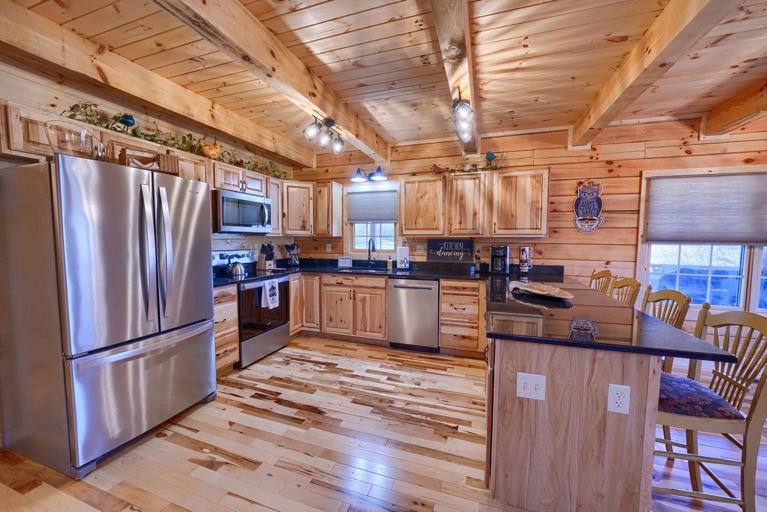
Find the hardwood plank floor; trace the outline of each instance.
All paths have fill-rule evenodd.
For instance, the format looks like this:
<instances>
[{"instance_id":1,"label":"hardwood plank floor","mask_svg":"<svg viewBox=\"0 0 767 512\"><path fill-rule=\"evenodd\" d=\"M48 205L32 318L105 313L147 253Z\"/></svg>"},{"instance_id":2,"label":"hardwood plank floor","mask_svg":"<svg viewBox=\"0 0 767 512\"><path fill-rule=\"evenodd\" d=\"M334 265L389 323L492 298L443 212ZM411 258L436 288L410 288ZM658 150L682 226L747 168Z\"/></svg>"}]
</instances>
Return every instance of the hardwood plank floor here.
<instances>
[{"instance_id":1,"label":"hardwood plank floor","mask_svg":"<svg viewBox=\"0 0 767 512\"><path fill-rule=\"evenodd\" d=\"M397 511L474 512L511 510L489 504L482 483L484 463L484 362L467 359L411 352L300 336L285 349L244 370L220 379L217 400L197 407L167 422L100 464L96 471L78 482L8 451L0 451L0 511L135 511L154 512L203 511ZM706 511L737 510L715 504L697 504L689 500L656 495L652 504L655 511L701 510ZM686 483L686 466L656 458L655 480ZM762 449L757 485L760 506L767 510L767 442ZM733 451L714 436L701 436L701 444L718 452ZM725 473L726 480L738 483L737 473Z\"/></svg>"}]
</instances>

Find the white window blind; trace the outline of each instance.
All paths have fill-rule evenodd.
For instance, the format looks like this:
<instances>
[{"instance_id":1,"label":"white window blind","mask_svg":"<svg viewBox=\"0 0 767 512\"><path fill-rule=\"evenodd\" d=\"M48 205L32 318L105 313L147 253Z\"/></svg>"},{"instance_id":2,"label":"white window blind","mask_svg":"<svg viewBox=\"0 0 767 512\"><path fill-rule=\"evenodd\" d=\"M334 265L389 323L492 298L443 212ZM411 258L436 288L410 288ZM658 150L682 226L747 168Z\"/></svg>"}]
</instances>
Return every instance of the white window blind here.
<instances>
[{"instance_id":1,"label":"white window blind","mask_svg":"<svg viewBox=\"0 0 767 512\"><path fill-rule=\"evenodd\" d=\"M346 197L347 201L347 221L351 223L364 222L397 222L397 190L379 190L373 191L348 192Z\"/></svg>"},{"instance_id":2,"label":"white window blind","mask_svg":"<svg viewBox=\"0 0 767 512\"><path fill-rule=\"evenodd\" d=\"M753 173L680 177L659 177L649 179L648 197L646 208L646 240L656 242L677 242L763 244L767 243L767 173Z\"/></svg>"}]
</instances>

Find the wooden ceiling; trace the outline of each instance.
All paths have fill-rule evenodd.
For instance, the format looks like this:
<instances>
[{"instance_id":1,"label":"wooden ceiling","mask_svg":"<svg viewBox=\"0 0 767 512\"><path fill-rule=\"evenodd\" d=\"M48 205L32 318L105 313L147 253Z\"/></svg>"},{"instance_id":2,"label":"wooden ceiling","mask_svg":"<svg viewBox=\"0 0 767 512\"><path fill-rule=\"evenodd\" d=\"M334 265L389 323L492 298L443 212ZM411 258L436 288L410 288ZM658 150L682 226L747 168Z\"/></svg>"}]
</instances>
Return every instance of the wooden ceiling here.
<instances>
[{"instance_id":1,"label":"wooden ceiling","mask_svg":"<svg viewBox=\"0 0 767 512\"><path fill-rule=\"evenodd\" d=\"M667 5L669 0L472 0L468 7L470 37L481 135L493 133L573 125ZM451 98L429 0L242 0L243 5L323 82L387 143L455 137L451 116ZM272 131L305 145L301 132L312 118L292 102L151 0L13 0L32 11ZM745 0L709 30L656 80L614 118L620 120L705 113L767 77L767 1Z\"/></svg>"}]
</instances>

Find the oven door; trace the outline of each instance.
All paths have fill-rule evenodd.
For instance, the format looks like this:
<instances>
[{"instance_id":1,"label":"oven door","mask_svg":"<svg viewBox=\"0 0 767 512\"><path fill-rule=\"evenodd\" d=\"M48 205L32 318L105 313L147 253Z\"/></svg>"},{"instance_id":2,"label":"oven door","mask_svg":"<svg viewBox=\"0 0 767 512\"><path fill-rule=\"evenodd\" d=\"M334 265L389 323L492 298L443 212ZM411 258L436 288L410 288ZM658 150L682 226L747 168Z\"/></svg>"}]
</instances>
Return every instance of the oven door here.
<instances>
[{"instance_id":1,"label":"oven door","mask_svg":"<svg viewBox=\"0 0 767 512\"><path fill-rule=\"evenodd\" d=\"M271 229L271 199L263 198L229 191L217 190L214 193L214 227L216 232L229 233L269 233Z\"/></svg>"},{"instance_id":2,"label":"oven door","mask_svg":"<svg viewBox=\"0 0 767 512\"><path fill-rule=\"evenodd\" d=\"M289 285L287 275L277 279L278 283L279 304L275 307L270 309L262 303L263 288L266 282L246 283L240 285L239 293L240 360L239 367L244 367L286 345L289 339Z\"/></svg>"}]
</instances>

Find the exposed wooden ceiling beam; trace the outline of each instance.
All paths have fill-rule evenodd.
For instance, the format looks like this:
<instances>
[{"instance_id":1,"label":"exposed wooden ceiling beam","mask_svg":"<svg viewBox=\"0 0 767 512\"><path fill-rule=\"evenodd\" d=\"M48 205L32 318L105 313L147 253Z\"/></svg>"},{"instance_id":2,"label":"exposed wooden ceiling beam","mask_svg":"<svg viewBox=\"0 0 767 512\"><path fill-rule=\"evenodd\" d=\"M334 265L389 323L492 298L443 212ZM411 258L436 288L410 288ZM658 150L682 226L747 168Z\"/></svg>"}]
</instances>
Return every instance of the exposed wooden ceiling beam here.
<instances>
[{"instance_id":1,"label":"exposed wooden ceiling beam","mask_svg":"<svg viewBox=\"0 0 767 512\"><path fill-rule=\"evenodd\" d=\"M56 23L9 0L0 0L0 50L32 57L66 70L78 76L119 91L172 113L182 116L305 166L313 164L314 156L313 151L248 119L234 113L191 91L60 26Z\"/></svg>"},{"instance_id":2,"label":"exposed wooden ceiling beam","mask_svg":"<svg viewBox=\"0 0 767 512\"><path fill-rule=\"evenodd\" d=\"M735 96L710 110L706 116L705 135L724 135L767 115L767 81L761 81L742 91Z\"/></svg>"},{"instance_id":3,"label":"exposed wooden ceiling beam","mask_svg":"<svg viewBox=\"0 0 767 512\"><path fill-rule=\"evenodd\" d=\"M481 144L479 130L479 104L475 86L471 40L469 6L468 0L430 0L442 57L449 86L454 99L458 97L459 90L462 98L469 101L474 111L474 127L473 138L464 145L464 154L474 154L479 153Z\"/></svg>"},{"instance_id":4,"label":"exposed wooden ceiling beam","mask_svg":"<svg viewBox=\"0 0 767 512\"><path fill-rule=\"evenodd\" d=\"M308 114L333 118L344 139L378 161L386 161L388 154L388 144L375 130L358 116L336 93L311 72L295 54L291 51L238 0L154 0L157 4L203 37L236 62L283 95ZM307 126L312 119L307 116Z\"/></svg>"},{"instance_id":5,"label":"exposed wooden ceiling beam","mask_svg":"<svg viewBox=\"0 0 767 512\"><path fill-rule=\"evenodd\" d=\"M721 21L730 12L741 4L744 0L671 0L624 58L620 65L598 92L573 127L571 146L585 146L603 129L671 67L674 63L691 49L695 43Z\"/></svg>"}]
</instances>

